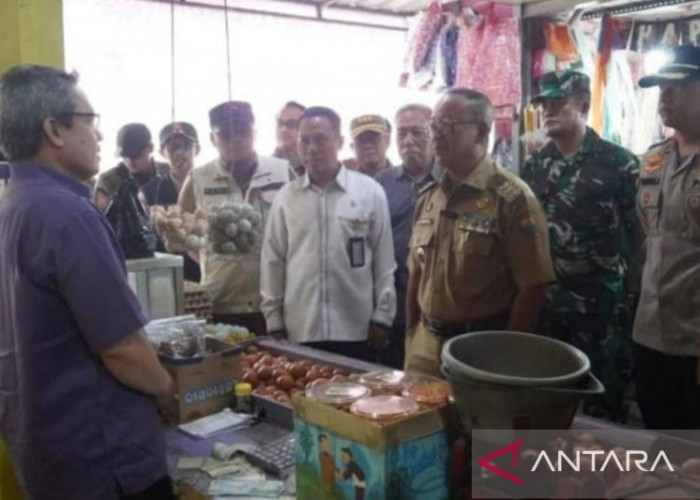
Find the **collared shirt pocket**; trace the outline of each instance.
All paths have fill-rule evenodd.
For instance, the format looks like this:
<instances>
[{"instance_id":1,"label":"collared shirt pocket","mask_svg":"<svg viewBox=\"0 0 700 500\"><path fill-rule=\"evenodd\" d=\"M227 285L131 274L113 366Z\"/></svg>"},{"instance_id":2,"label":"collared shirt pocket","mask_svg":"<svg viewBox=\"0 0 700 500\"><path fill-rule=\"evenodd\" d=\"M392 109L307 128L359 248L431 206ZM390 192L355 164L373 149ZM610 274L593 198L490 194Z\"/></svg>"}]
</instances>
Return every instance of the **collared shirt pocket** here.
<instances>
[{"instance_id":1,"label":"collared shirt pocket","mask_svg":"<svg viewBox=\"0 0 700 500\"><path fill-rule=\"evenodd\" d=\"M371 221L370 217L364 214L358 213L356 214L346 214L338 216L339 222L340 225L344 234L349 237L364 237L368 235L370 227Z\"/></svg>"},{"instance_id":2,"label":"collared shirt pocket","mask_svg":"<svg viewBox=\"0 0 700 500\"><path fill-rule=\"evenodd\" d=\"M414 225L409 242L409 247L411 248L426 247L431 246L433 240L434 230L433 221L429 219L423 219L425 220L420 220Z\"/></svg>"},{"instance_id":3,"label":"collared shirt pocket","mask_svg":"<svg viewBox=\"0 0 700 500\"><path fill-rule=\"evenodd\" d=\"M461 219L455 224L453 242L453 250L458 253L464 253L476 255L489 255L493 247L494 230L493 221L488 219L479 220Z\"/></svg>"}]
</instances>

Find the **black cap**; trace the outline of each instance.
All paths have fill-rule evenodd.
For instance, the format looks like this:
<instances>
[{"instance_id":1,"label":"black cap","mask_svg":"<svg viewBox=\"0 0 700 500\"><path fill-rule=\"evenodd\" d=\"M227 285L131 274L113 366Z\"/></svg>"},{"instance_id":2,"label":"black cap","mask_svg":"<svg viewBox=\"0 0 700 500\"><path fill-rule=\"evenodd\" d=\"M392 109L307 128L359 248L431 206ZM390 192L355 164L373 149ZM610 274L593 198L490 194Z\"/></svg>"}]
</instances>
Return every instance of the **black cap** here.
<instances>
[{"instance_id":1,"label":"black cap","mask_svg":"<svg viewBox=\"0 0 700 500\"><path fill-rule=\"evenodd\" d=\"M643 77L639 81L639 86L643 88L647 88L659 85L665 83L678 83L691 82L700 80L700 48L689 45L683 45L670 48L665 51L669 57L667 61L659 70L656 74Z\"/></svg>"},{"instance_id":2,"label":"black cap","mask_svg":"<svg viewBox=\"0 0 700 500\"><path fill-rule=\"evenodd\" d=\"M195 127L191 124L187 122L173 122L173 123L166 125L161 131L159 135L161 148L167 143L170 138L176 135L181 135L191 140L196 143L198 143L198 136Z\"/></svg>"},{"instance_id":3,"label":"black cap","mask_svg":"<svg viewBox=\"0 0 700 500\"><path fill-rule=\"evenodd\" d=\"M117 137L117 143L118 155L125 158L134 158L140 155L146 148L152 144L152 139L150 131L144 124L138 123L132 123L123 126L118 132Z\"/></svg>"},{"instance_id":4,"label":"black cap","mask_svg":"<svg viewBox=\"0 0 700 500\"><path fill-rule=\"evenodd\" d=\"M216 106L209 111L210 124L212 128L238 123L245 124L250 124L254 123L254 119L251 106L249 103L241 101L228 101Z\"/></svg>"}]
</instances>

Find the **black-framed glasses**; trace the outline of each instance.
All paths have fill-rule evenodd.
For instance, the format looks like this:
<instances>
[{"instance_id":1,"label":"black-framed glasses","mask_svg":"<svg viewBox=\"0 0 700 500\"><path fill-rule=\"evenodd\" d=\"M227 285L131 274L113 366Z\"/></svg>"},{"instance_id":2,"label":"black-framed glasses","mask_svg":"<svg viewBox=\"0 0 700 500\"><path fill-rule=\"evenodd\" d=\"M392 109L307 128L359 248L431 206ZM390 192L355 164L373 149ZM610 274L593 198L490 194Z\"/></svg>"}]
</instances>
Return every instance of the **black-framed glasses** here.
<instances>
[{"instance_id":1,"label":"black-framed glasses","mask_svg":"<svg viewBox=\"0 0 700 500\"><path fill-rule=\"evenodd\" d=\"M60 117L84 117L89 119L90 124L95 130L99 130L100 120L100 115L96 113L92 112L64 112L59 114Z\"/></svg>"},{"instance_id":2,"label":"black-framed glasses","mask_svg":"<svg viewBox=\"0 0 700 500\"><path fill-rule=\"evenodd\" d=\"M443 121L439 123L430 123L429 126L430 133L433 135L445 135L454 133L455 126L462 125L475 125L481 122L477 120L453 120L451 121Z\"/></svg>"}]
</instances>

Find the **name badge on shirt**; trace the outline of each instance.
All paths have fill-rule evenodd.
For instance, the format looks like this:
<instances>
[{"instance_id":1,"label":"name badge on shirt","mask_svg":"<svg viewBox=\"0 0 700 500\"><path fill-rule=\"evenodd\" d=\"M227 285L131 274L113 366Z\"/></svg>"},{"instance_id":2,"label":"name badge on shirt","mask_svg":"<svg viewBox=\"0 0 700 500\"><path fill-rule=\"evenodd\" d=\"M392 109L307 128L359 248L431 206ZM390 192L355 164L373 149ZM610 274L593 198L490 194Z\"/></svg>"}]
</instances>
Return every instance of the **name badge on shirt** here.
<instances>
[{"instance_id":1,"label":"name badge on shirt","mask_svg":"<svg viewBox=\"0 0 700 500\"><path fill-rule=\"evenodd\" d=\"M204 194L207 195L225 195L230 193L230 188L226 186L222 186L220 187L205 187L204 190Z\"/></svg>"},{"instance_id":2,"label":"name badge on shirt","mask_svg":"<svg viewBox=\"0 0 700 500\"><path fill-rule=\"evenodd\" d=\"M641 179L641 184L642 186L655 185L659 185L661 180L659 177L646 177Z\"/></svg>"},{"instance_id":3,"label":"name badge on shirt","mask_svg":"<svg viewBox=\"0 0 700 500\"><path fill-rule=\"evenodd\" d=\"M353 268L364 267L365 263L365 247L364 238L360 237L354 237L349 240L347 248L348 248L348 253L352 269Z\"/></svg>"},{"instance_id":4,"label":"name badge on shirt","mask_svg":"<svg viewBox=\"0 0 700 500\"><path fill-rule=\"evenodd\" d=\"M482 214L466 214L463 216L466 221L466 225L461 227L468 231L472 231L476 233L485 234L489 234L493 232L494 226L494 220Z\"/></svg>"},{"instance_id":5,"label":"name badge on shirt","mask_svg":"<svg viewBox=\"0 0 700 500\"><path fill-rule=\"evenodd\" d=\"M692 189L696 190L699 189L700 189L700 178L694 178L693 180Z\"/></svg>"}]
</instances>

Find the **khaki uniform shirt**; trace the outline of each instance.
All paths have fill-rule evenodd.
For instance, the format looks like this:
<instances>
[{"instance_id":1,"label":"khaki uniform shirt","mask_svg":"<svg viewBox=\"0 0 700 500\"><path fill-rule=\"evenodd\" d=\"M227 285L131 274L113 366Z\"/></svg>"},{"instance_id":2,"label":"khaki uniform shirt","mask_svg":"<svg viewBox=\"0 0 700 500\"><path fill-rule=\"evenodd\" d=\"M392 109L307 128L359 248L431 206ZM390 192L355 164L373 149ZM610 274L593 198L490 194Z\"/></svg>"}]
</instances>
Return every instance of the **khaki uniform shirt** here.
<instances>
[{"instance_id":1,"label":"khaki uniform shirt","mask_svg":"<svg viewBox=\"0 0 700 500\"><path fill-rule=\"evenodd\" d=\"M418 302L422 314L438 321L460 323L509 312L518 289L552 282L555 278L549 250L547 224L542 209L529 187L515 175L497 166L488 155L459 185L452 185L448 175L443 175L441 181L426 188L417 203L413 232L410 243L409 268L411 272L419 271L421 275L418 293Z\"/></svg>"},{"instance_id":2,"label":"khaki uniform shirt","mask_svg":"<svg viewBox=\"0 0 700 500\"><path fill-rule=\"evenodd\" d=\"M183 186L178 203L181 209L186 212L193 212L199 208L208 213L208 208L228 201L241 203L247 202L258 210L266 221L272 201L278 190L290 180L289 166L286 161L270 157L258 156L258 165L252 177L247 192L243 192L230 173L225 170L218 159L193 170ZM215 314L236 314L260 312L260 268L261 236L248 254L225 255L213 253L209 247L200 252L200 262L202 274L202 283L212 298Z\"/></svg>"},{"instance_id":3,"label":"khaki uniform shirt","mask_svg":"<svg viewBox=\"0 0 700 500\"><path fill-rule=\"evenodd\" d=\"M698 356L700 352L700 154L695 154L681 162L675 140L669 140L651 148L642 158L637 206L642 225L646 233L646 258L642 279L642 290L635 320L633 338L638 343L666 354Z\"/></svg>"}]
</instances>

